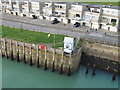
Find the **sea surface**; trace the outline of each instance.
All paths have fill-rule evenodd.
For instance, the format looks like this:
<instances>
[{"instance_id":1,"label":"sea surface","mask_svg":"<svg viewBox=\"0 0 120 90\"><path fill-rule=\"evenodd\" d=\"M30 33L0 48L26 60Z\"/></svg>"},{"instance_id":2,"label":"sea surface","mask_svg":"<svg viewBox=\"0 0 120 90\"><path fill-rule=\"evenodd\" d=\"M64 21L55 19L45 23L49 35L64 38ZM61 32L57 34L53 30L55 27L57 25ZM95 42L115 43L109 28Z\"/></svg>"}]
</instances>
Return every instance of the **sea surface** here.
<instances>
[{"instance_id":1,"label":"sea surface","mask_svg":"<svg viewBox=\"0 0 120 90\"><path fill-rule=\"evenodd\" d=\"M92 76L92 69L89 70L89 74L87 75L85 75L85 71L86 67L85 66L81 66L79 71L74 74L73 75L69 77L66 75L60 75L59 72L54 72L54 73L49 70L46 71L42 68L36 68L36 66L32 66L32 67L21 62L11 61L10 59L2 58L2 60L0 60L0 66L2 62L2 87L5 88L118 88L118 82L120 78L119 76L117 76L115 81L112 81L111 79L113 74L112 73L101 70L96 70L96 75L94 76Z\"/></svg>"}]
</instances>

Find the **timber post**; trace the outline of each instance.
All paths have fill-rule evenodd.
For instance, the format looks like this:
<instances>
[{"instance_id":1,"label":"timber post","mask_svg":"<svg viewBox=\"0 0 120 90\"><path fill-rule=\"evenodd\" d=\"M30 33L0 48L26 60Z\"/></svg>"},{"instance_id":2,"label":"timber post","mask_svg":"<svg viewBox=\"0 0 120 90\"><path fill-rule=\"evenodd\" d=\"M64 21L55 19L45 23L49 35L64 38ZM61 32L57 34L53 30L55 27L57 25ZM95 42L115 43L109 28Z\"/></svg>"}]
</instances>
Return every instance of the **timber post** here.
<instances>
[{"instance_id":1,"label":"timber post","mask_svg":"<svg viewBox=\"0 0 120 90\"><path fill-rule=\"evenodd\" d=\"M26 64L26 60L25 49L25 43L23 43L23 59L25 64Z\"/></svg>"},{"instance_id":2,"label":"timber post","mask_svg":"<svg viewBox=\"0 0 120 90\"><path fill-rule=\"evenodd\" d=\"M16 54L17 60L17 62L21 61L19 59L19 48L18 41L16 41L16 50L17 56Z\"/></svg>"},{"instance_id":3,"label":"timber post","mask_svg":"<svg viewBox=\"0 0 120 90\"><path fill-rule=\"evenodd\" d=\"M69 59L69 63L68 72L68 76L71 76L71 63L72 65L71 61L72 55L71 54L73 53L70 53Z\"/></svg>"},{"instance_id":4,"label":"timber post","mask_svg":"<svg viewBox=\"0 0 120 90\"><path fill-rule=\"evenodd\" d=\"M114 68L114 73L112 77L113 82L115 79L116 81L116 76L118 71L115 69Z\"/></svg>"},{"instance_id":5,"label":"timber post","mask_svg":"<svg viewBox=\"0 0 120 90\"><path fill-rule=\"evenodd\" d=\"M64 55L64 51L62 51L61 62L60 70L60 74L63 74L63 65Z\"/></svg>"},{"instance_id":6,"label":"timber post","mask_svg":"<svg viewBox=\"0 0 120 90\"><path fill-rule=\"evenodd\" d=\"M39 62L39 46L37 46L37 67L40 67Z\"/></svg>"},{"instance_id":7,"label":"timber post","mask_svg":"<svg viewBox=\"0 0 120 90\"><path fill-rule=\"evenodd\" d=\"M0 38L0 54L3 55L2 52L2 46L1 42L2 42Z\"/></svg>"},{"instance_id":8,"label":"timber post","mask_svg":"<svg viewBox=\"0 0 120 90\"><path fill-rule=\"evenodd\" d=\"M56 71L55 70L55 49L53 49L53 59L52 68L52 72Z\"/></svg>"},{"instance_id":9,"label":"timber post","mask_svg":"<svg viewBox=\"0 0 120 90\"><path fill-rule=\"evenodd\" d=\"M7 44L6 39L4 39L4 48L5 52L4 53L6 54L4 54L8 59L7 47L6 42Z\"/></svg>"},{"instance_id":10,"label":"timber post","mask_svg":"<svg viewBox=\"0 0 120 90\"><path fill-rule=\"evenodd\" d=\"M96 70L96 65L94 63L92 75L95 76L96 72L95 74Z\"/></svg>"},{"instance_id":11,"label":"timber post","mask_svg":"<svg viewBox=\"0 0 120 90\"><path fill-rule=\"evenodd\" d=\"M89 69L89 64L88 62L87 67L85 73L87 76Z\"/></svg>"},{"instance_id":12,"label":"timber post","mask_svg":"<svg viewBox=\"0 0 120 90\"><path fill-rule=\"evenodd\" d=\"M29 65L32 66L32 44L30 44L30 56L29 60L30 58Z\"/></svg>"},{"instance_id":13,"label":"timber post","mask_svg":"<svg viewBox=\"0 0 120 90\"><path fill-rule=\"evenodd\" d=\"M45 61L44 66L45 66L44 70L47 70L47 48L45 46Z\"/></svg>"},{"instance_id":14,"label":"timber post","mask_svg":"<svg viewBox=\"0 0 120 90\"><path fill-rule=\"evenodd\" d=\"M12 44L12 40L10 40L10 54L11 60L14 60L13 55L13 51Z\"/></svg>"}]
</instances>

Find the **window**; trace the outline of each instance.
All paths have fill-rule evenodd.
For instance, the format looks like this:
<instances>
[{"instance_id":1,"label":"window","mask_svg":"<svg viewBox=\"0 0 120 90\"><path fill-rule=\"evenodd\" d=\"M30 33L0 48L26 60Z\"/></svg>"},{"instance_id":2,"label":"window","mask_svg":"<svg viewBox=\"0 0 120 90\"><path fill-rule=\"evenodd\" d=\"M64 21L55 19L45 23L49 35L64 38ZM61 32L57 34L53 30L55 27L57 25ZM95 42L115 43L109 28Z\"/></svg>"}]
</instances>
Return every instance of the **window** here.
<instances>
[{"instance_id":1,"label":"window","mask_svg":"<svg viewBox=\"0 0 120 90\"><path fill-rule=\"evenodd\" d=\"M106 11L106 13L110 13L110 11Z\"/></svg>"},{"instance_id":2,"label":"window","mask_svg":"<svg viewBox=\"0 0 120 90\"><path fill-rule=\"evenodd\" d=\"M66 13L60 13L64 15Z\"/></svg>"},{"instance_id":3,"label":"window","mask_svg":"<svg viewBox=\"0 0 120 90\"><path fill-rule=\"evenodd\" d=\"M92 16L93 19L97 19L99 17L95 16Z\"/></svg>"},{"instance_id":4,"label":"window","mask_svg":"<svg viewBox=\"0 0 120 90\"><path fill-rule=\"evenodd\" d=\"M115 24L117 20L115 19L111 19L111 22L115 22Z\"/></svg>"},{"instance_id":5,"label":"window","mask_svg":"<svg viewBox=\"0 0 120 90\"><path fill-rule=\"evenodd\" d=\"M53 12L56 14L58 14L58 12Z\"/></svg>"},{"instance_id":6,"label":"window","mask_svg":"<svg viewBox=\"0 0 120 90\"><path fill-rule=\"evenodd\" d=\"M76 9L76 7L75 6L71 6L71 9Z\"/></svg>"},{"instance_id":7,"label":"window","mask_svg":"<svg viewBox=\"0 0 120 90\"><path fill-rule=\"evenodd\" d=\"M89 21L90 20L90 16L88 15L84 15L84 17L83 17L85 21Z\"/></svg>"},{"instance_id":8,"label":"window","mask_svg":"<svg viewBox=\"0 0 120 90\"><path fill-rule=\"evenodd\" d=\"M48 4L45 4L45 6L48 6Z\"/></svg>"},{"instance_id":9,"label":"window","mask_svg":"<svg viewBox=\"0 0 120 90\"><path fill-rule=\"evenodd\" d=\"M62 8L62 6L59 7Z\"/></svg>"},{"instance_id":10,"label":"window","mask_svg":"<svg viewBox=\"0 0 120 90\"><path fill-rule=\"evenodd\" d=\"M59 6L55 5L56 8Z\"/></svg>"},{"instance_id":11,"label":"window","mask_svg":"<svg viewBox=\"0 0 120 90\"><path fill-rule=\"evenodd\" d=\"M111 11L111 14L114 14L114 11Z\"/></svg>"}]
</instances>

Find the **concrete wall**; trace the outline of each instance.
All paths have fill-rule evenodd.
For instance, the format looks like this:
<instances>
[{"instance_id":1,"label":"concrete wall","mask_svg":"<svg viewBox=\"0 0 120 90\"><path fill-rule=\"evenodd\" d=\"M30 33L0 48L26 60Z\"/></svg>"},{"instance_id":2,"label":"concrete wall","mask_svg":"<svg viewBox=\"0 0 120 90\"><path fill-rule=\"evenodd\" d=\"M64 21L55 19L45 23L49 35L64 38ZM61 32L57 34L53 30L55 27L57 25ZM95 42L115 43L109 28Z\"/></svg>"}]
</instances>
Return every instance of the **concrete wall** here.
<instances>
[{"instance_id":1,"label":"concrete wall","mask_svg":"<svg viewBox=\"0 0 120 90\"><path fill-rule=\"evenodd\" d=\"M118 52L119 48L117 46L113 46L101 44L95 44L97 43L92 44L84 44L83 49L83 51L81 59L81 63L85 65L87 65L89 63L92 68L95 64L97 68L102 69L113 72L117 72L118 74L119 68L118 70L118 65L120 65L120 57L118 56Z\"/></svg>"}]
</instances>

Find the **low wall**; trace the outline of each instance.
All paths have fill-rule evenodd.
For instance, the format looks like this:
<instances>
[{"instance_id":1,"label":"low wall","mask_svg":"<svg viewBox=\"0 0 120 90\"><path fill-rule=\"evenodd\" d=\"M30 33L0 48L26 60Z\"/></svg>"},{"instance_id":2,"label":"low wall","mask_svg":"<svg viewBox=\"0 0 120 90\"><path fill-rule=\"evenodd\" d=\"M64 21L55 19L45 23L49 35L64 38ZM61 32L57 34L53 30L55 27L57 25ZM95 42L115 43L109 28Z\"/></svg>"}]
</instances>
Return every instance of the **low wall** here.
<instances>
[{"instance_id":1,"label":"low wall","mask_svg":"<svg viewBox=\"0 0 120 90\"><path fill-rule=\"evenodd\" d=\"M11 58L11 60L16 60L17 62L21 62L21 61L25 63L28 63L30 66L35 65L38 67L44 67L45 70L50 69L54 72L56 69L56 71L60 71L61 75L63 73L68 73L68 75L72 75L70 74L73 73L78 70L78 67L80 62L81 52L82 52L80 48L76 53L75 53L68 55L64 54L63 50L59 51L61 50L56 50L52 48L46 47L45 46L45 50L43 50L39 49L39 46L32 44L25 43L12 40L1 38L1 42L0 45L1 43L0 47L1 45L0 53L1 55L7 57L7 58Z\"/></svg>"}]
</instances>

